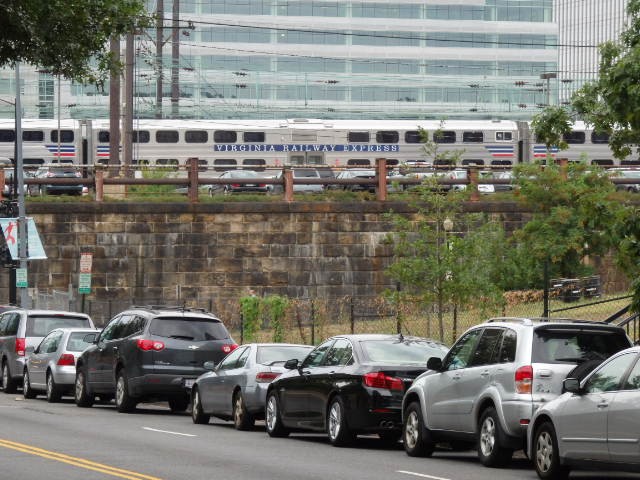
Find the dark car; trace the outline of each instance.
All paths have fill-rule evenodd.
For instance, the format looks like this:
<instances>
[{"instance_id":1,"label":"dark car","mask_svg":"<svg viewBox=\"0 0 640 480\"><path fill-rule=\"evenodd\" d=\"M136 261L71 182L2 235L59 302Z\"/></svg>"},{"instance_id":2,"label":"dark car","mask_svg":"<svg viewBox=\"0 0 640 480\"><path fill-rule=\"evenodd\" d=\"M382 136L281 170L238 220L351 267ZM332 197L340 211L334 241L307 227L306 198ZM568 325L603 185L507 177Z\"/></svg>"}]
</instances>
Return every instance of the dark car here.
<instances>
[{"instance_id":1,"label":"dark car","mask_svg":"<svg viewBox=\"0 0 640 480\"><path fill-rule=\"evenodd\" d=\"M79 170L77 170L72 166L54 166L56 167L47 168L40 170L36 175L37 178L52 179L80 179L82 176ZM38 186L38 193L42 195L66 194L67 195L81 195L87 191L87 187L80 184L71 185L55 184L42 184Z\"/></svg>"},{"instance_id":2,"label":"dark car","mask_svg":"<svg viewBox=\"0 0 640 480\"><path fill-rule=\"evenodd\" d=\"M398 335L347 335L332 337L314 349L301 363L296 360L288 361L284 367L290 369L270 384L267 394L265 413L266 428L269 435L275 437L288 435L290 431L307 430L326 432L331 443L337 446L349 444L360 433L377 433L383 441L395 442L401 437L401 410L403 394L415 378L426 370L426 359L432 355L442 357L447 353L447 347L441 343L428 339Z\"/></svg>"},{"instance_id":3,"label":"dark car","mask_svg":"<svg viewBox=\"0 0 640 480\"><path fill-rule=\"evenodd\" d=\"M183 411L189 406L189 392L196 378L206 371L205 362L218 362L237 347L224 325L216 316L201 309L150 306L146 307L134 307L115 316L105 327L92 345L76 361L75 398L76 404L81 407L91 407L97 394L102 399L115 397L116 409L121 412L131 412L140 401L163 400L168 402L172 411Z\"/></svg>"},{"instance_id":4,"label":"dark car","mask_svg":"<svg viewBox=\"0 0 640 480\"><path fill-rule=\"evenodd\" d=\"M253 192L260 193L265 193L269 191L268 185L263 183L264 177L252 170L229 170L222 173L219 178L228 180L230 183L218 184L212 184L208 186L208 191L209 195L213 195L217 193L231 194L232 193L249 193ZM242 183L234 181L236 180L242 180Z\"/></svg>"}]
</instances>

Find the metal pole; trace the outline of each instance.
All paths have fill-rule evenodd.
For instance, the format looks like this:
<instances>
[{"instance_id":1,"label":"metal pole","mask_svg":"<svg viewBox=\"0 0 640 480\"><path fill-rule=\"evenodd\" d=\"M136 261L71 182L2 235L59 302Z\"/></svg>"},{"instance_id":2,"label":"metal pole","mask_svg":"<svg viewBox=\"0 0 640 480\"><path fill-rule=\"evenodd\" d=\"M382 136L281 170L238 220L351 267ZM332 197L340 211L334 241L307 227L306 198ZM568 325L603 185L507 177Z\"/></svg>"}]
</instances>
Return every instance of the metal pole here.
<instances>
[{"instance_id":1,"label":"metal pole","mask_svg":"<svg viewBox=\"0 0 640 480\"><path fill-rule=\"evenodd\" d=\"M16 150L17 183L18 203L18 220L17 224L18 232L18 246L19 264L20 268L26 270L27 264L28 246L27 223L25 207L24 188L23 156L22 149L22 133L21 118L22 120L20 85L19 62L16 62L15 67L16 90L15 109ZM30 300L27 288L20 288L20 306L23 308L30 308Z\"/></svg>"}]
</instances>

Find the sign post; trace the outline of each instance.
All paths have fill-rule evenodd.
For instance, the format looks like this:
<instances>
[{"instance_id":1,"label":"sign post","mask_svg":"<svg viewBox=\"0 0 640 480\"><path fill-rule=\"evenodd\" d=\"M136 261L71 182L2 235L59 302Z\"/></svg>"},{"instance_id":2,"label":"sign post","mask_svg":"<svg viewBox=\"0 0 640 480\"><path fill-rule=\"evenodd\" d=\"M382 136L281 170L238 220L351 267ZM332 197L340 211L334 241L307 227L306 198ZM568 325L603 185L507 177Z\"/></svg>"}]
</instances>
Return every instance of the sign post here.
<instances>
[{"instance_id":1,"label":"sign post","mask_svg":"<svg viewBox=\"0 0 640 480\"><path fill-rule=\"evenodd\" d=\"M79 288L79 292L82 296L82 300L81 311L84 312L85 310L85 302L86 294L91 294L91 282L92 260L92 252L82 252L80 259Z\"/></svg>"}]
</instances>

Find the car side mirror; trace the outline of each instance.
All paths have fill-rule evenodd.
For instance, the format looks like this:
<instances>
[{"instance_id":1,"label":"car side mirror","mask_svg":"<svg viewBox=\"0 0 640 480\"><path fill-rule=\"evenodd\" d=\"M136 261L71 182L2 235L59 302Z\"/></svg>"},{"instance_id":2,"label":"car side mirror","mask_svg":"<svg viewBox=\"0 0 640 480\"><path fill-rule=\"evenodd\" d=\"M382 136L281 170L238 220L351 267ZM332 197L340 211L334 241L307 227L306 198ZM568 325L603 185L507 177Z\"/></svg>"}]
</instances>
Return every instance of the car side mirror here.
<instances>
[{"instance_id":1,"label":"car side mirror","mask_svg":"<svg viewBox=\"0 0 640 480\"><path fill-rule=\"evenodd\" d=\"M204 361L203 368L206 370L211 371L215 370L216 366L216 363L213 361L206 361L205 363Z\"/></svg>"},{"instance_id":2,"label":"car side mirror","mask_svg":"<svg viewBox=\"0 0 640 480\"><path fill-rule=\"evenodd\" d=\"M578 379L574 378L566 378L563 382L563 389L565 392L569 392L575 394L581 394L582 392L580 386L580 382Z\"/></svg>"},{"instance_id":3,"label":"car side mirror","mask_svg":"<svg viewBox=\"0 0 640 480\"><path fill-rule=\"evenodd\" d=\"M291 359L287 361L286 361L284 365L284 368L289 370L293 370L298 368L298 359Z\"/></svg>"},{"instance_id":4,"label":"car side mirror","mask_svg":"<svg viewBox=\"0 0 640 480\"><path fill-rule=\"evenodd\" d=\"M442 369L442 359L438 357L430 357L427 362L427 369L437 371L441 371Z\"/></svg>"}]
</instances>

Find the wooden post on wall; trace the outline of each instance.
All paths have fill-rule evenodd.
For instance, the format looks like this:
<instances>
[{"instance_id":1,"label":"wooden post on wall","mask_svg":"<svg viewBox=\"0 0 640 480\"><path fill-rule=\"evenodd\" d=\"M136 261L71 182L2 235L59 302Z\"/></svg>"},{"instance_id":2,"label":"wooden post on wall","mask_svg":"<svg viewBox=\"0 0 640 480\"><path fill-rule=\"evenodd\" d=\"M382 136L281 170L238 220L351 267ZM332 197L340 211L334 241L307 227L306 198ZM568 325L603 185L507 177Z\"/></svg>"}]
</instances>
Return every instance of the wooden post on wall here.
<instances>
[{"instance_id":1,"label":"wooden post on wall","mask_svg":"<svg viewBox=\"0 0 640 480\"><path fill-rule=\"evenodd\" d=\"M376 171L377 187L376 192L378 201L387 201L387 173L386 158L376 158Z\"/></svg>"}]
</instances>

